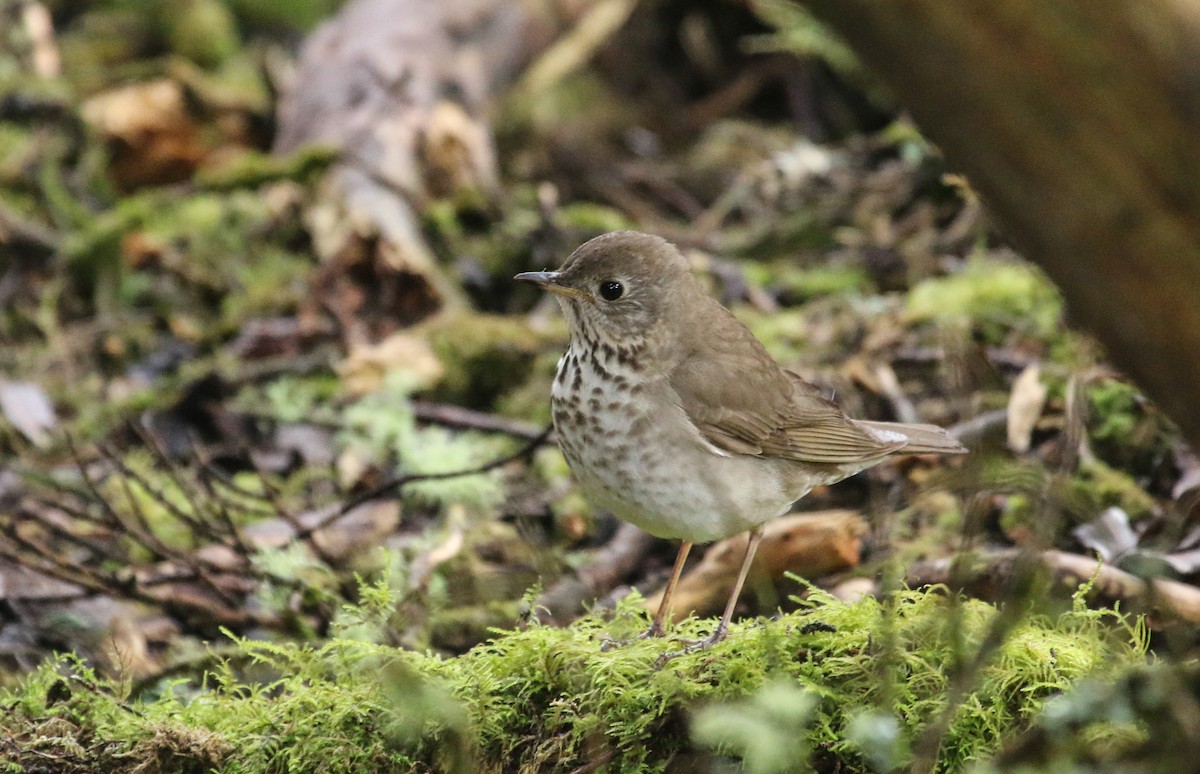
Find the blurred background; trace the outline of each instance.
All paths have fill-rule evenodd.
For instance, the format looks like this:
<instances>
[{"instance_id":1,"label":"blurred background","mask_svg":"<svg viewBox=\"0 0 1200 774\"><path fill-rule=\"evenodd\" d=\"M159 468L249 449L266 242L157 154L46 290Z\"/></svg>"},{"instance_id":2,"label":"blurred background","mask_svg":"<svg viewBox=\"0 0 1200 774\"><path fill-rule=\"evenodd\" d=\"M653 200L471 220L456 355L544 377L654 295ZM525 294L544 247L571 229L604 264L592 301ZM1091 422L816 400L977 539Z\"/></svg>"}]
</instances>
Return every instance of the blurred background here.
<instances>
[{"instance_id":1,"label":"blurred background","mask_svg":"<svg viewBox=\"0 0 1200 774\"><path fill-rule=\"evenodd\" d=\"M452 659L507 630L601 620L636 588L653 608L676 548L591 508L574 487L548 428L550 384L567 332L555 305L511 276L557 266L582 241L615 229L649 230L680 245L707 286L788 366L859 418L943 424L973 449L966 459L907 458L816 491L770 529L740 614L769 616L926 590L954 604L998 603L945 652L930 705L894 722L894 692L862 698L879 712L854 725L844 707L819 710L778 686L741 692L772 759L720 736L721 714L688 727L688 707L645 720L661 747L584 734L552 755L477 740L475 764L429 751L419 770L565 770L685 761L787 772L812 750L791 747L799 728L820 727L810 764L821 770L954 770L969 759L994 765L1143 765L1147 771L1188 771L1197 681L1182 665L1194 658L1200 594L1200 464L1185 439L1197 440L1194 278L1192 90L1188 28L1139 26L1068 4L1052 13L1015 1L978 16L915 3L911 15L768 0L274 0L0 0L0 682L13 713L11 759L27 766L54 701L28 693L68 668L45 658L66 651L134 699L202 695L201 675L218 665L257 685L232 637L271 643L369 642ZM1016 632L1087 608L1108 622L1072 636L1092 644L1085 664L1024 641L1011 716L956 747L953 711ZM736 538L693 553L676 617L717 613L742 555ZM424 714L470 738L474 726L397 677ZM1099 670L1112 694L1094 684L1047 720L1041 704ZM1125 75L1103 69L1141 34L1155 41ZM1099 78L1074 89L1056 54ZM188 760L218 767L237 754L218 747ZM893 630L883 648L918 647ZM526 733L557 734L551 720Z\"/></svg>"}]
</instances>

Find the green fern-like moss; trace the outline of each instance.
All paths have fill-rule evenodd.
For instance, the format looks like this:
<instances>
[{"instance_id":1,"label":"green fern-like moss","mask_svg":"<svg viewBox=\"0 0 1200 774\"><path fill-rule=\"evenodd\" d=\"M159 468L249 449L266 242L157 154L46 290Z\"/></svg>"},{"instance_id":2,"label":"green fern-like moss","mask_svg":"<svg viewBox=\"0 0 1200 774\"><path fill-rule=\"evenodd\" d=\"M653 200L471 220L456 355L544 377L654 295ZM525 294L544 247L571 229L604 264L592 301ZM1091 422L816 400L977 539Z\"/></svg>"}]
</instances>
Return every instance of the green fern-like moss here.
<instances>
[{"instance_id":1,"label":"green fern-like moss","mask_svg":"<svg viewBox=\"0 0 1200 774\"><path fill-rule=\"evenodd\" d=\"M752 705L785 730L759 734L767 746L782 733L791 734L792 749L818 751L811 765L865 769L864 726L872 724L899 734L901 750L944 710L953 676L972 656L997 619L996 608L932 591L905 591L885 603L868 598L850 605L822 595L794 614L736 624L728 640L705 652L678 656L659 669L655 660L679 644L669 639L640 640L606 652L599 647L605 638L630 636L646 625L638 599L630 598L609 622L590 616L565 629L534 626L505 633L455 659L340 638L318 648L239 641L240 652L273 677L251 681L228 665L189 693L181 684L154 702L127 705L81 664L66 659L40 668L19 691L0 695L0 733L14 740L17 762L53 754L90 763L71 770L125 770L150 760L176 759L179 770L266 771L561 771L603 758L612 772L660 771L674 755L702 754L714 744L701 723L693 740L688 722L700 712L759 696ZM1087 677L1106 679L1145 661L1145 633L1115 613L1090 611L1080 605L1053 620L1034 616L1019 623L968 683L940 743L938 770L956 770L969 761L986 759L1004 739L1028 726L1045 701ZM703 636L713 622L691 618L673 632L681 637ZM718 755L746 753L715 740ZM1111 731L1118 738L1135 733L1127 727ZM770 709L786 698L791 711Z\"/></svg>"}]
</instances>

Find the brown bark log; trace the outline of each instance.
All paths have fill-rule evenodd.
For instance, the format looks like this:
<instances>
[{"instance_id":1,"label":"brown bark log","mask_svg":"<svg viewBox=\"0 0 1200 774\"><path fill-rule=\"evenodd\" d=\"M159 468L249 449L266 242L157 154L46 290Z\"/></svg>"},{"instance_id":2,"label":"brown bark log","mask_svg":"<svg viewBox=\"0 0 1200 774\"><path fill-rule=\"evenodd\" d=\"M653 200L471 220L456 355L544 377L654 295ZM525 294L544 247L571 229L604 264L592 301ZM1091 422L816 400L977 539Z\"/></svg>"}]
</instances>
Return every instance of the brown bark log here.
<instances>
[{"instance_id":1,"label":"brown bark log","mask_svg":"<svg viewBox=\"0 0 1200 774\"><path fill-rule=\"evenodd\" d=\"M905 105L926 134L941 147L952 164L965 171L1008 233L1061 287L1073 319L1099 337L1113 358L1179 425L1194 448L1200 448L1200 188L1200 4L1192 0L1018 0L958 2L939 0L806 0L810 9L841 32Z\"/></svg>"}]
</instances>

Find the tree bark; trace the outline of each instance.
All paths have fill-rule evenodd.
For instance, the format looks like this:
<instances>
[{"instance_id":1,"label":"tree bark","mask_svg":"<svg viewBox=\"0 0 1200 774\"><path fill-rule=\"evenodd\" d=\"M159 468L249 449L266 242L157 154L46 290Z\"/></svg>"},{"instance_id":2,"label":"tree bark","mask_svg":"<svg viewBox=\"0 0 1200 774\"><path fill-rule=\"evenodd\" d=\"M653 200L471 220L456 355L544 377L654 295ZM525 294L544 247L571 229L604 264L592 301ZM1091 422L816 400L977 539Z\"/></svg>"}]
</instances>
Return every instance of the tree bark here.
<instances>
[{"instance_id":1,"label":"tree bark","mask_svg":"<svg viewBox=\"0 0 1200 774\"><path fill-rule=\"evenodd\" d=\"M896 94L929 138L968 176L1006 232L1062 289L1072 320L1093 333L1107 348L1110 356L1178 424L1193 448L1200 448L1200 4L1194 0L969 0L806 0L807 6L841 33Z\"/></svg>"}]
</instances>

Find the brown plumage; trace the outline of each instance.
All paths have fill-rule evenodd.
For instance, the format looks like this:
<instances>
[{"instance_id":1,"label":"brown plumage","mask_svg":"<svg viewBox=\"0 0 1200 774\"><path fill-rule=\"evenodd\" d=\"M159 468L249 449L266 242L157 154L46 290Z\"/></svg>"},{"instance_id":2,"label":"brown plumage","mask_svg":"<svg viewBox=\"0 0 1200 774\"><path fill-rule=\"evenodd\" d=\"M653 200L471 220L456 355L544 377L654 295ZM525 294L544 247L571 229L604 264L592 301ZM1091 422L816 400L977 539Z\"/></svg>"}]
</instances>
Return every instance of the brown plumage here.
<instances>
[{"instance_id":1,"label":"brown plumage","mask_svg":"<svg viewBox=\"0 0 1200 774\"><path fill-rule=\"evenodd\" d=\"M964 447L937 426L861 421L850 418L810 384L776 364L752 333L702 288L677 248L659 237L633 232L618 232L593 239L576 250L558 272L529 272L517 276L556 293L570 326L571 344L560 363L551 397L560 443L575 475L593 500L654 534L685 541L652 631L660 631L670 593L692 541L711 540L751 528L752 537L740 578L713 641L723 636L757 541L760 524L779 515L815 486L834 482L896 454L965 452Z\"/></svg>"}]
</instances>

